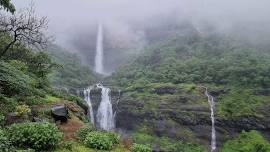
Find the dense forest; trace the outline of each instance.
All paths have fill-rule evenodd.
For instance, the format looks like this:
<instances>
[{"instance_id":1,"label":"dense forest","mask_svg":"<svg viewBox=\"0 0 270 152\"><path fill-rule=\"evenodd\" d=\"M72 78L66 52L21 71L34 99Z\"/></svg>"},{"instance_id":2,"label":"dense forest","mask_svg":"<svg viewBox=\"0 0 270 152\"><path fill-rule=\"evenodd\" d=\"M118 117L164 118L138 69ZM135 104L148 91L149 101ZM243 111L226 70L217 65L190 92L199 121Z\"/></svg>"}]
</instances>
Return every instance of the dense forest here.
<instances>
[{"instance_id":1,"label":"dense forest","mask_svg":"<svg viewBox=\"0 0 270 152\"><path fill-rule=\"evenodd\" d=\"M144 27L146 32L145 42L139 53L132 53L124 59L127 63L121 61L121 65L109 76L95 71L94 67L83 61L76 51L67 50L55 42L49 35L49 19L36 14L33 3L28 8L18 12L15 6L8 0L0 0L0 17L0 152L33 152L37 151L74 152L205 152L270 152L270 116L269 112L270 104L270 47L266 44L257 44L233 35L223 33L211 28L201 32L190 21L172 22L158 24L154 26ZM99 25L97 40L97 51L103 51L103 47L98 47L103 37L102 26ZM101 124L104 117L112 120L108 129ZM115 51L118 53L125 49L120 47ZM137 51L138 47L128 49ZM111 117L104 115L103 111Z\"/></svg>"}]
</instances>

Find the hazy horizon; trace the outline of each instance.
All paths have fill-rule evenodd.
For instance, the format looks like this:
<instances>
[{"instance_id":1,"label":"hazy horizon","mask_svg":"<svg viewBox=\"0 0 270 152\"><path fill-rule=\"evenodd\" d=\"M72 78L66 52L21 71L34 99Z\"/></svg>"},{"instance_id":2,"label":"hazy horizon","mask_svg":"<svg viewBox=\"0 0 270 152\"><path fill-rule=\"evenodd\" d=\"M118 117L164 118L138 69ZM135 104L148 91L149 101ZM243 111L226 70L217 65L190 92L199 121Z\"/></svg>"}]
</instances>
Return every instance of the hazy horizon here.
<instances>
[{"instance_id":1,"label":"hazy horizon","mask_svg":"<svg viewBox=\"0 0 270 152\"><path fill-rule=\"evenodd\" d=\"M49 25L49 31L55 38L57 43L64 47L73 48L72 43L69 42L76 37L80 38L79 33L87 33L90 31L95 31L97 22L101 21L113 28L112 31L125 32L121 35L131 35L130 33L134 32L133 27L136 24L140 24L144 25L148 24L149 18L155 18L157 21L161 15L171 15L176 19L174 20L184 19L196 24L203 22L209 23L221 30L227 30L236 27L238 28L244 26L255 31L264 30L268 33L270 30L270 18L266 18L270 11L267 7L270 6L270 1L264 0L259 1L251 0L237 0L239 1L227 0L218 1L212 0L141 0L137 1L131 0L115 0L111 1L99 0L100 1L92 0L72 0L68 1L60 0L42 0L34 2L37 8L37 13L43 16L47 16L50 22ZM27 0L23 1L19 0L12 0L18 10L28 6L31 0Z\"/></svg>"}]
</instances>

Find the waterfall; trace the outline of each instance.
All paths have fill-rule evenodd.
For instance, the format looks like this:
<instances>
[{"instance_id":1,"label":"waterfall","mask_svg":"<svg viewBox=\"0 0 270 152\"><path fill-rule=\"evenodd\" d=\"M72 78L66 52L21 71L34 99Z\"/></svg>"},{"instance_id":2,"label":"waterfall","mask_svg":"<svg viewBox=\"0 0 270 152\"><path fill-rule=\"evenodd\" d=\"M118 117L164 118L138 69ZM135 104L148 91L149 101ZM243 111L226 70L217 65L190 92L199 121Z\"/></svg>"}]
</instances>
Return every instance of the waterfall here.
<instances>
[{"instance_id":1,"label":"waterfall","mask_svg":"<svg viewBox=\"0 0 270 152\"><path fill-rule=\"evenodd\" d=\"M110 96L110 89L105 87L100 84L98 84L97 87L102 89L102 97L97 113L97 119L98 127L100 127L100 129L107 130L113 130L115 127L115 123L113 111Z\"/></svg>"},{"instance_id":2,"label":"waterfall","mask_svg":"<svg viewBox=\"0 0 270 152\"><path fill-rule=\"evenodd\" d=\"M94 119L94 115L92 105L90 96L91 90L93 88L89 87L89 88L84 89L83 93L84 91L84 99L86 102L88 106L88 114L87 112L88 117L93 125L94 125L94 121L95 123Z\"/></svg>"},{"instance_id":3,"label":"waterfall","mask_svg":"<svg viewBox=\"0 0 270 152\"><path fill-rule=\"evenodd\" d=\"M211 113L212 128L211 133L211 152L214 152L216 149L216 138L215 123L215 114L214 116L215 104L214 99L208 92L208 90L205 86L205 95L207 96L210 107Z\"/></svg>"},{"instance_id":4,"label":"waterfall","mask_svg":"<svg viewBox=\"0 0 270 152\"><path fill-rule=\"evenodd\" d=\"M97 40L96 45L96 49L95 64L95 70L97 73L104 74L103 65L103 28L102 24L99 24L98 27Z\"/></svg>"}]
</instances>

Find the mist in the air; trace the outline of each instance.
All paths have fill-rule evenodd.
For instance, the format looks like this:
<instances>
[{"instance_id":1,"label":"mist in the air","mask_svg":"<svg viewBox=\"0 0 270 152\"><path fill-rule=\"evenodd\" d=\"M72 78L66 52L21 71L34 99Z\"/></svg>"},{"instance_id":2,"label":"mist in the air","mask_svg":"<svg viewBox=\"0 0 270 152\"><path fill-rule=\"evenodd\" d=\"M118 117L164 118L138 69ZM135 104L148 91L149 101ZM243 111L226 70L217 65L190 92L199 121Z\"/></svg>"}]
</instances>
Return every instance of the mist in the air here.
<instances>
[{"instance_id":1,"label":"mist in the air","mask_svg":"<svg viewBox=\"0 0 270 152\"><path fill-rule=\"evenodd\" d=\"M110 57L105 61L110 65L125 63L125 57L137 53L148 43L150 39L152 40L156 31L162 32L184 22L188 24L199 31L204 31L208 26L218 32L239 37L253 42L266 43L270 40L270 20L269 16L270 12L269 8L270 4L270 0L177 0L39 0L34 2L36 6L37 13L43 16L47 16L50 22L49 27L50 34L54 36L57 44L66 49L72 52L77 52L86 64L93 64L96 41L97 28L97 24L101 22L104 27L105 42L104 47L104 52ZM17 6L17 10L28 6L31 0L13 0L13 3Z\"/></svg>"}]
</instances>

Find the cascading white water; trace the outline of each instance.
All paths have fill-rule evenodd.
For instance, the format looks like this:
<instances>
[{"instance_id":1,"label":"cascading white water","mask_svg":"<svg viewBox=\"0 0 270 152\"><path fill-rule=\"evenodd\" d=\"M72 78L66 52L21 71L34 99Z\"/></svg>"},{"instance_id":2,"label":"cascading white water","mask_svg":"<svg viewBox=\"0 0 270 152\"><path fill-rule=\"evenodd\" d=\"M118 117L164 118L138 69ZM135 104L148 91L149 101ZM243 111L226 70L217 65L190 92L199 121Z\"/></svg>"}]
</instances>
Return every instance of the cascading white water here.
<instances>
[{"instance_id":1,"label":"cascading white water","mask_svg":"<svg viewBox=\"0 0 270 152\"><path fill-rule=\"evenodd\" d=\"M88 114L87 112L88 117L93 125L94 125L95 120L94 119L94 115L93 111L92 104L90 96L91 90L93 88L90 87L85 89L84 90L84 99L86 102L88 106Z\"/></svg>"},{"instance_id":2,"label":"cascading white water","mask_svg":"<svg viewBox=\"0 0 270 152\"><path fill-rule=\"evenodd\" d=\"M99 24L98 27L97 40L96 45L96 49L95 64L95 71L100 74L104 74L103 63L103 28L102 24Z\"/></svg>"},{"instance_id":3,"label":"cascading white water","mask_svg":"<svg viewBox=\"0 0 270 152\"><path fill-rule=\"evenodd\" d=\"M208 92L208 90L205 86L205 95L207 96L210 107L211 113L212 128L211 135L211 152L214 152L216 149L216 137L215 122L215 114L214 116L215 104L214 99Z\"/></svg>"},{"instance_id":4,"label":"cascading white water","mask_svg":"<svg viewBox=\"0 0 270 152\"><path fill-rule=\"evenodd\" d=\"M97 113L97 119L98 127L100 127L100 129L107 130L107 131L112 130L115 128L115 124L114 115L111 102L110 95L110 89L105 87L100 84L98 84L97 87L102 89L102 97Z\"/></svg>"}]
</instances>

